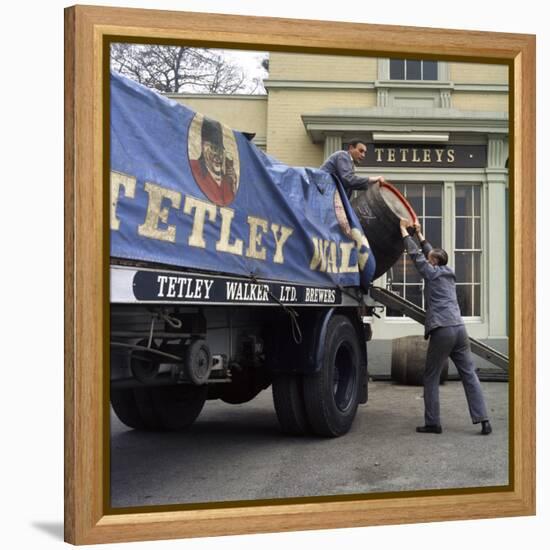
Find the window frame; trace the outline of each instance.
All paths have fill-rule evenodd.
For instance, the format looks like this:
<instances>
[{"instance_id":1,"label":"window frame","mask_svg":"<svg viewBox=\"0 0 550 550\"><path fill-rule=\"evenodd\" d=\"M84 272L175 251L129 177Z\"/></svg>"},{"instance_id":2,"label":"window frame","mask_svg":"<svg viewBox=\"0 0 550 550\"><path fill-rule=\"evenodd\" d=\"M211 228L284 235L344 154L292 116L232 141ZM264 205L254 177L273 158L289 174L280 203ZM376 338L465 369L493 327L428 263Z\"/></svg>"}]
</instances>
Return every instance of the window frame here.
<instances>
[{"instance_id":1,"label":"window frame","mask_svg":"<svg viewBox=\"0 0 550 550\"><path fill-rule=\"evenodd\" d=\"M421 60L413 59L408 59L405 58L401 59L389 59L389 68L388 79L392 81L402 81L409 82L422 81L435 82L440 80L439 73L440 69L439 62L431 60L419 59ZM420 78L407 78L407 66L408 62L420 62ZM435 79L431 78L431 79L424 78L424 63L429 62L436 64L436 70L437 74ZM403 78L392 78L391 73L391 68L392 62L403 62Z\"/></svg>"},{"instance_id":2,"label":"window frame","mask_svg":"<svg viewBox=\"0 0 550 550\"><path fill-rule=\"evenodd\" d=\"M444 224L445 202L445 185L444 181L403 181L393 183L396 187L405 186L403 190L399 189L406 197L406 185L418 185L422 187L422 210L423 214L418 217L423 227L426 219L438 219L441 223L441 243L444 244ZM441 195L441 210L439 216L433 215L426 215L426 186L439 186ZM406 291L408 287L420 287L421 295L421 302L420 307L425 308L424 297L424 280L421 279L420 283L407 283L405 263L399 267L403 269L403 282L394 283L392 278L391 289L398 287L403 290L401 296L407 299ZM398 315L389 315L385 309L385 318L392 321L406 318L404 314ZM407 256L405 251L397 262L413 262ZM386 276L386 286L389 286L388 283ZM415 269L413 264L411 267Z\"/></svg>"},{"instance_id":3,"label":"window frame","mask_svg":"<svg viewBox=\"0 0 550 550\"><path fill-rule=\"evenodd\" d=\"M452 219L453 225L452 240L452 265L451 262L451 254L449 254L449 261L456 273L456 254L463 252L479 253L479 262L480 274L479 283L457 282L457 287L461 286L480 287L479 298L479 315L461 315L465 321L483 321L485 317L485 302L487 278L486 261L486 245L487 241L485 237L487 229L487 223L485 220L485 189L486 185L481 182L466 182L456 181L453 186L453 214ZM479 227L480 234L479 236L480 248L458 248L456 245L456 219L471 219L472 227L472 245L475 245L475 220L480 219ZM460 187L479 188L479 215L475 215L476 209L474 203L472 206L472 216L460 215L456 215L456 207L457 199L456 190ZM474 292L472 309L475 313L475 290ZM472 270L474 270L474 266L472 262Z\"/></svg>"},{"instance_id":4,"label":"window frame","mask_svg":"<svg viewBox=\"0 0 550 550\"><path fill-rule=\"evenodd\" d=\"M450 62L444 61L437 61L437 80L406 80L390 79L390 58L378 58L378 84L383 85L400 84L404 85L408 83L425 83L425 85L429 85L429 83L436 83L439 85L443 84L446 85L450 84Z\"/></svg>"},{"instance_id":5,"label":"window frame","mask_svg":"<svg viewBox=\"0 0 550 550\"><path fill-rule=\"evenodd\" d=\"M442 185L442 211L441 216L442 224L441 243L443 248L447 251L449 258L449 266L455 270L456 214L456 188L461 185L468 186L477 186L480 191L480 237L481 241L480 268L480 284L479 309L480 315L472 316L462 316L465 323L470 324L482 325L487 322L487 305L488 255L486 251L487 242L488 218L486 203L487 183L482 177L478 179L452 180L445 178L439 179L428 178L424 180L418 179L394 179L394 184L401 184ZM389 316L384 308L382 320L388 327L400 324L416 324L413 320L405 316ZM388 273L380 278L380 286L388 287Z\"/></svg>"}]
</instances>

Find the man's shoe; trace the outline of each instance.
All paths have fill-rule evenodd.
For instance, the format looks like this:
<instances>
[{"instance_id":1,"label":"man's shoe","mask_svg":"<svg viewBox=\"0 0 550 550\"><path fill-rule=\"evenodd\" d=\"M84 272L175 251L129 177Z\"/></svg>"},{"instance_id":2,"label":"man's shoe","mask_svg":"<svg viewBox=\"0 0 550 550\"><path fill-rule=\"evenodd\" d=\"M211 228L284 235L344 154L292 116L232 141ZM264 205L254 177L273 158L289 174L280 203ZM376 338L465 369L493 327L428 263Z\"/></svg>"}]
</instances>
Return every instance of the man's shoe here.
<instances>
[{"instance_id":1,"label":"man's shoe","mask_svg":"<svg viewBox=\"0 0 550 550\"><path fill-rule=\"evenodd\" d=\"M482 435L488 435L492 433L492 428L490 423L487 419L486 421L482 421L482 425L481 432Z\"/></svg>"},{"instance_id":2,"label":"man's shoe","mask_svg":"<svg viewBox=\"0 0 550 550\"><path fill-rule=\"evenodd\" d=\"M442 433L442 429L441 425L426 425L424 426L420 426L416 428L416 432L421 433L429 433L440 434Z\"/></svg>"}]
</instances>

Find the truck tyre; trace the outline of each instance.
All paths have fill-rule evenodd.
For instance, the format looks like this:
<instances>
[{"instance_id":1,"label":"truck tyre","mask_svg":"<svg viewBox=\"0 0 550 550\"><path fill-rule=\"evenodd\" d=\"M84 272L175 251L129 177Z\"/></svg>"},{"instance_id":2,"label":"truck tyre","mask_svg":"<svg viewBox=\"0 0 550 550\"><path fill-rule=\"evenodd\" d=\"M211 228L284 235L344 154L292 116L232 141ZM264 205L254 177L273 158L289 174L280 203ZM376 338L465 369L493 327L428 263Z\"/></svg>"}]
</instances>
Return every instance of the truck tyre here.
<instances>
[{"instance_id":1,"label":"truck tyre","mask_svg":"<svg viewBox=\"0 0 550 550\"><path fill-rule=\"evenodd\" d=\"M359 401L361 356L357 333L352 323L345 315L335 315L329 321L326 332L325 342L321 344L321 362L316 373L303 377L305 405L308 419L314 433L328 437L337 437L348 432L355 417Z\"/></svg>"},{"instance_id":2,"label":"truck tyre","mask_svg":"<svg viewBox=\"0 0 550 550\"><path fill-rule=\"evenodd\" d=\"M274 377L272 384L272 389L274 405L279 423L283 432L293 435L303 435L309 432L310 428L307 416L304 402L302 376L297 374L281 373Z\"/></svg>"},{"instance_id":3,"label":"truck tyre","mask_svg":"<svg viewBox=\"0 0 550 550\"><path fill-rule=\"evenodd\" d=\"M111 403L118 418L126 425L137 430L162 431L173 431L182 430L188 427L196 420L204 405L206 398L207 386L198 387L187 385L172 386L148 387L124 389L111 389Z\"/></svg>"},{"instance_id":4,"label":"truck tyre","mask_svg":"<svg viewBox=\"0 0 550 550\"><path fill-rule=\"evenodd\" d=\"M142 350L137 350L132 352L130 359L130 366L132 373L136 379L145 384L153 380L157 376L159 368L159 363L155 360L148 360L152 357L143 357L149 352L145 352ZM136 343L144 347L148 347L148 339L142 339ZM155 341L152 341L150 346L152 350L157 350L160 348ZM149 353L149 355L154 355L153 354Z\"/></svg>"},{"instance_id":5,"label":"truck tyre","mask_svg":"<svg viewBox=\"0 0 550 550\"><path fill-rule=\"evenodd\" d=\"M134 398L138 409L146 430L150 430L155 431L160 429L160 427L155 410L154 409L151 395L152 387L143 387L141 388L133 388Z\"/></svg>"},{"instance_id":6,"label":"truck tyre","mask_svg":"<svg viewBox=\"0 0 550 550\"><path fill-rule=\"evenodd\" d=\"M115 413L119 420L127 426L139 430L146 430L148 427L142 417L135 398L133 389L115 389L111 388L110 395L111 404Z\"/></svg>"},{"instance_id":7,"label":"truck tyre","mask_svg":"<svg viewBox=\"0 0 550 550\"><path fill-rule=\"evenodd\" d=\"M199 415L204 405L207 395L207 386L193 386L187 385L165 386L151 388L151 395L152 405L158 429L164 431L176 431L188 428L196 419Z\"/></svg>"}]
</instances>

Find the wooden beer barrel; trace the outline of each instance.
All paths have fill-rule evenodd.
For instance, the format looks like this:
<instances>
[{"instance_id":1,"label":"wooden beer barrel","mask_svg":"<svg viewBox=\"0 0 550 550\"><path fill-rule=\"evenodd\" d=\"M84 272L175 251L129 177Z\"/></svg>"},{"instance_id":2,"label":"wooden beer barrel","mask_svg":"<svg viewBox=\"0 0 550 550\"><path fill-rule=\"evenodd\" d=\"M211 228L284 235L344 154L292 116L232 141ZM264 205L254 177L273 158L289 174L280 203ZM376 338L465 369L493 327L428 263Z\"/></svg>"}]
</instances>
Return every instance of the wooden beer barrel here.
<instances>
[{"instance_id":1,"label":"wooden beer barrel","mask_svg":"<svg viewBox=\"0 0 550 550\"><path fill-rule=\"evenodd\" d=\"M371 184L366 191L358 194L351 202L361 224L370 246L376 260L376 268L374 279L378 278L391 268L403 253L404 248L400 230L400 219L405 218L409 220L412 226L417 220L417 216L411 206L399 191L388 182Z\"/></svg>"},{"instance_id":2,"label":"wooden beer barrel","mask_svg":"<svg viewBox=\"0 0 550 550\"><path fill-rule=\"evenodd\" d=\"M423 375L425 367L426 356L429 342L422 336L413 335L394 339L392 343L391 368L391 377L394 382L404 385L423 385ZM447 379L448 375L448 359L441 372L440 383L444 383Z\"/></svg>"}]
</instances>

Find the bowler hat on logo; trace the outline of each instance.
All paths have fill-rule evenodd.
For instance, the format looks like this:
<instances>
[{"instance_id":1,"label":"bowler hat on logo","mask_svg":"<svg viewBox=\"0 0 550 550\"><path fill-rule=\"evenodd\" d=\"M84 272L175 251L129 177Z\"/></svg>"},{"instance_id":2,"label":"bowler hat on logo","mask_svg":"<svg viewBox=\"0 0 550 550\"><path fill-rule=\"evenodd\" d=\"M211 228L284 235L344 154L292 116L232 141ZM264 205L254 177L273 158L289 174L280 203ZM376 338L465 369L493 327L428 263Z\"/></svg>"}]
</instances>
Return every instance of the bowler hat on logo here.
<instances>
[{"instance_id":1,"label":"bowler hat on logo","mask_svg":"<svg viewBox=\"0 0 550 550\"><path fill-rule=\"evenodd\" d=\"M211 119L205 117L202 124L201 133L201 138L202 142L207 141L219 147L223 147L223 138L222 127L220 123Z\"/></svg>"}]
</instances>

